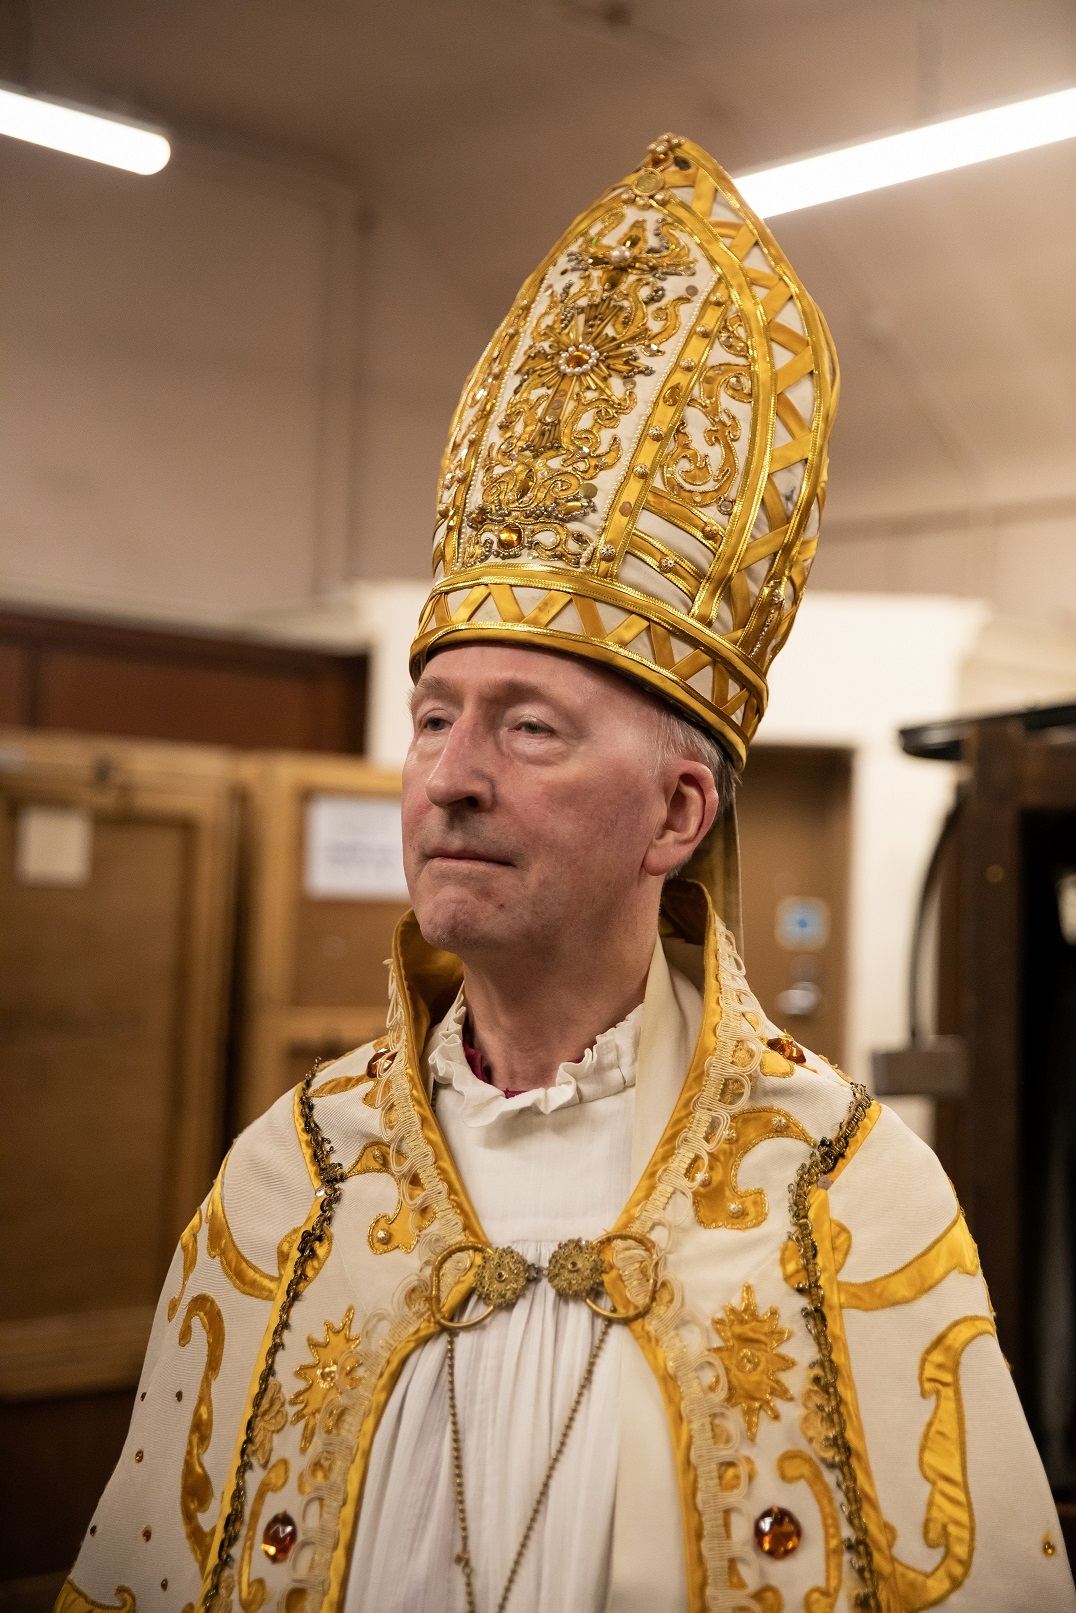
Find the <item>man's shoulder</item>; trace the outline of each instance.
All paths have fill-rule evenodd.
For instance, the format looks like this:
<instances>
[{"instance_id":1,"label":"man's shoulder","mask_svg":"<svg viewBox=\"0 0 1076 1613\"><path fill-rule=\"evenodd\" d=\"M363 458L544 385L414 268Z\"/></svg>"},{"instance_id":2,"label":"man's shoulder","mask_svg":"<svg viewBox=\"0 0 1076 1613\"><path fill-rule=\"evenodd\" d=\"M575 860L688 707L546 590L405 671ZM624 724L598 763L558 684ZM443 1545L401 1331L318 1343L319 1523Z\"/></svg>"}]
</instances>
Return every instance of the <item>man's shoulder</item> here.
<instances>
[{"instance_id":1,"label":"man's shoulder","mask_svg":"<svg viewBox=\"0 0 1076 1613\"><path fill-rule=\"evenodd\" d=\"M333 1157L348 1170L370 1136L380 1133L379 1113L362 1100L373 1088L370 1064L378 1045L370 1042L321 1067L316 1074L283 1094L268 1110L238 1135L226 1159L214 1190L238 1242L263 1260L271 1259L280 1237L304 1221L321 1180L312 1134L316 1126ZM310 1125L301 1100L304 1090L310 1091Z\"/></svg>"}]
</instances>

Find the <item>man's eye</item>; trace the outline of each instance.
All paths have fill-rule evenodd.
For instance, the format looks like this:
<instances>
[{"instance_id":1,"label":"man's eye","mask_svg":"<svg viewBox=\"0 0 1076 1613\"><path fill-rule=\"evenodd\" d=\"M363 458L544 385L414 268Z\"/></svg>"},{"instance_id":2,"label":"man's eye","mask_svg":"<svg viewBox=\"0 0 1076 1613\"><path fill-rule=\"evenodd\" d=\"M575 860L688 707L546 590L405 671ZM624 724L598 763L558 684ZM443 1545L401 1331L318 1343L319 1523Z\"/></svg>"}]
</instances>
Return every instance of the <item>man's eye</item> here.
<instances>
[{"instance_id":1,"label":"man's eye","mask_svg":"<svg viewBox=\"0 0 1076 1613\"><path fill-rule=\"evenodd\" d=\"M519 729L527 734L536 735L542 735L547 734L551 731L545 725L534 719L524 719L518 725Z\"/></svg>"},{"instance_id":2,"label":"man's eye","mask_svg":"<svg viewBox=\"0 0 1076 1613\"><path fill-rule=\"evenodd\" d=\"M424 731L441 732L448 726L448 719L442 716L435 716L431 715L423 718L420 726Z\"/></svg>"}]
</instances>

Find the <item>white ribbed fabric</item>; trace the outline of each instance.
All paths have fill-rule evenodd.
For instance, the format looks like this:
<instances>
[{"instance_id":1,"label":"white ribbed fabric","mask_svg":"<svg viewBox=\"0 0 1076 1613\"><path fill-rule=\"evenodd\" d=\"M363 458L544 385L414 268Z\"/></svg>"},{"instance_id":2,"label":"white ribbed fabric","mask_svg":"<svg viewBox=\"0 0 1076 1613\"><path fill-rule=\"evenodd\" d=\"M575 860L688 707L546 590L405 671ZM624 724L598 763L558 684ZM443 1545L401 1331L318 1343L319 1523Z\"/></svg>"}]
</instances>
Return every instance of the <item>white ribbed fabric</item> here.
<instances>
[{"instance_id":1,"label":"white ribbed fabric","mask_svg":"<svg viewBox=\"0 0 1076 1613\"><path fill-rule=\"evenodd\" d=\"M485 1232L494 1245L510 1244L539 1266L566 1238L594 1236L612 1226L630 1193L635 1074L643 1006L599 1038L578 1064L561 1066L554 1085L508 1099L473 1075L462 1051L463 994L430 1039L427 1057L438 1119ZM540 1280L512 1307L457 1338L455 1369L478 1613L493 1613L601 1324L583 1302L562 1300ZM344 1613L461 1613L465 1606L453 1483L444 1339L438 1337L408 1358L384 1414L373 1445L347 1590ZM602 1613L607 1596L617 1470L620 1331L611 1329L513 1590L508 1613Z\"/></svg>"}]
</instances>

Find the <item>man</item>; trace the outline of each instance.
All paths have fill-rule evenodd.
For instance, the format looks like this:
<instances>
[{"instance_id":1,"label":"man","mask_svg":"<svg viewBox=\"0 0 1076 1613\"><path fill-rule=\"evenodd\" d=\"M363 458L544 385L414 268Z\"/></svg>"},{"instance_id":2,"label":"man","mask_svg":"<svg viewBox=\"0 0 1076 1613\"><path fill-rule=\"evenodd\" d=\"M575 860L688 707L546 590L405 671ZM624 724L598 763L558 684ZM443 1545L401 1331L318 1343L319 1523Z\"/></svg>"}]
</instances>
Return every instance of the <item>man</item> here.
<instances>
[{"instance_id":1,"label":"man","mask_svg":"<svg viewBox=\"0 0 1076 1613\"><path fill-rule=\"evenodd\" d=\"M769 1022L747 986L729 929L737 920L730 761L741 764L765 703L765 670L788 632L812 558L837 379L825 324L768 233L705 152L671 136L577 222L527 284L464 391L442 470L432 594L414 646L414 736L404 773L404 849L413 908L394 938L387 1035L311 1076L239 1138L181 1242L154 1327L129 1439L59 1607L358 1613L736 1610L740 1612L1076 1609L1056 1513L998 1346L974 1245L937 1161L892 1115Z\"/></svg>"}]
</instances>

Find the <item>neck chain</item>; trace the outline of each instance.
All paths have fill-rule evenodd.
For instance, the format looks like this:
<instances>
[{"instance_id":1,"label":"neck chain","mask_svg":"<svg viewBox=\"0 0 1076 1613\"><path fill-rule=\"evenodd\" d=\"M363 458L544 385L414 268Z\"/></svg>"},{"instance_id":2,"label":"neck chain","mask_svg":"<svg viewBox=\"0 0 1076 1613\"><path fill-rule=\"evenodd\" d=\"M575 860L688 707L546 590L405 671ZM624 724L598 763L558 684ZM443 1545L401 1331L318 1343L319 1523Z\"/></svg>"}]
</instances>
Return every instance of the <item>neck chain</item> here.
<instances>
[{"instance_id":1,"label":"neck chain","mask_svg":"<svg viewBox=\"0 0 1076 1613\"><path fill-rule=\"evenodd\" d=\"M592 1242L574 1239L557 1246L544 1269L533 1266L514 1248L491 1249L476 1243L461 1243L443 1251L434 1264L431 1280L431 1310L435 1321L446 1333L448 1393L455 1499L461 1546L455 1560L463 1576L467 1613L477 1613L456 1386L456 1334L484 1322L494 1311L514 1304L528 1283L544 1277L563 1299L582 1299L603 1321L590 1350L586 1366L525 1526L495 1612L505 1613L515 1582L579 1412L613 1323L636 1321L650 1309L656 1293L656 1252L649 1240L633 1234L608 1234ZM624 1312L607 1309L593 1297L604 1283L603 1249L619 1241L636 1247L636 1252L646 1257L648 1290L642 1304ZM443 1312L440 1279L446 1264L459 1256L480 1254L481 1258L473 1279L473 1290L488 1308L478 1316L458 1322Z\"/></svg>"}]
</instances>

